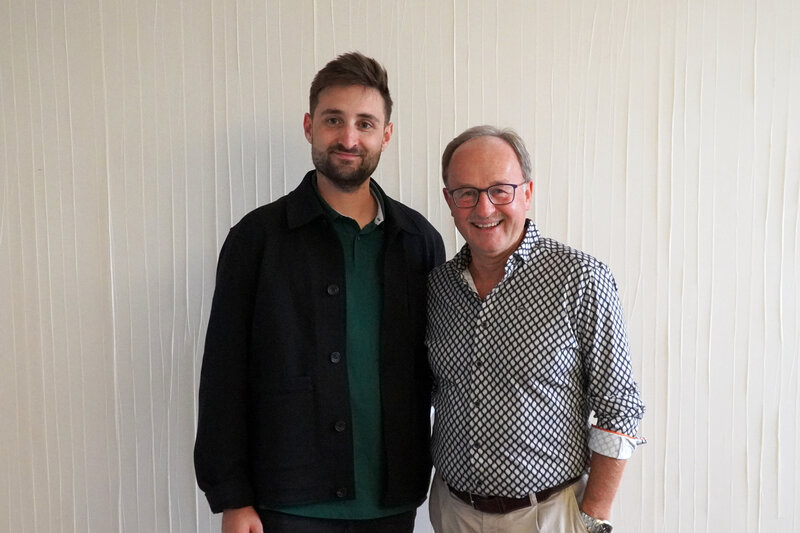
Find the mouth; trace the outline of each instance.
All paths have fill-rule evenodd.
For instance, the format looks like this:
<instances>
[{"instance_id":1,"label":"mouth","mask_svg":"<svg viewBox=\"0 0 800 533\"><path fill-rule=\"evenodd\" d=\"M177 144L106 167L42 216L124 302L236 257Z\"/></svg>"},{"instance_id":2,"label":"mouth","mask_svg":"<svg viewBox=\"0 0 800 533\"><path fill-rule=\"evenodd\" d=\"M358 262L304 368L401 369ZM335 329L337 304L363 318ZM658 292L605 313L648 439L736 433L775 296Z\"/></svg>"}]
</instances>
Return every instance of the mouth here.
<instances>
[{"instance_id":1,"label":"mouth","mask_svg":"<svg viewBox=\"0 0 800 533\"><path fill-rule=\"evenodd\" d=\"M358 149L349 150L341 146L336 146L329 150L331 154L341 159L348 160L352 160L357 159L362 157L362 155Z\"/></svg>"},{"instance_id":2,"label":"mouth","mask_svg":"<svg viewBox=\"0 0 800 533\"><path fill-rule=\"evenodd\" d=\"M332 152L332 154L337 157L342 159L349 160L360 158L360 155L357 153L347 152L336 151Z\"/></svg>"},{"instance_id":3,"label":"mouth","mask_svg":"<svg viewBox=\"0 0 800 533\"><path fill-rule=\"evenodd\" d=\"M482 223L472 222L472 225L479 229L491 229L500 225L501 221L492 221L494 222L490 222Z\"/></svg>"}]
</instances>

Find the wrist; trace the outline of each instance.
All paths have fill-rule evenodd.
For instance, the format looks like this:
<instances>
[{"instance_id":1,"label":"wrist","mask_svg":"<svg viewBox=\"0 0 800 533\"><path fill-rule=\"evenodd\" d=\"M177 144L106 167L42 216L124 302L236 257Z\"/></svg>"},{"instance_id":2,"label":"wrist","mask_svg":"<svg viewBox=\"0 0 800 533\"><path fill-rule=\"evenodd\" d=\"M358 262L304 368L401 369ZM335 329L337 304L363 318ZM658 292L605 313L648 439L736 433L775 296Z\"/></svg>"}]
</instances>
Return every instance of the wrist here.
<instances>
[{"instance_id":1,"label":"wrist","mask_svg":"<svg viewBox=\"0 0 800 533\"><path fill-rule=\"evenodd\" d=\"M599 501L590 501L585 496L583 500L579 505L579 510L593 518L604 520L610 520L611 506Z\"/></svg>"}]
</instances>

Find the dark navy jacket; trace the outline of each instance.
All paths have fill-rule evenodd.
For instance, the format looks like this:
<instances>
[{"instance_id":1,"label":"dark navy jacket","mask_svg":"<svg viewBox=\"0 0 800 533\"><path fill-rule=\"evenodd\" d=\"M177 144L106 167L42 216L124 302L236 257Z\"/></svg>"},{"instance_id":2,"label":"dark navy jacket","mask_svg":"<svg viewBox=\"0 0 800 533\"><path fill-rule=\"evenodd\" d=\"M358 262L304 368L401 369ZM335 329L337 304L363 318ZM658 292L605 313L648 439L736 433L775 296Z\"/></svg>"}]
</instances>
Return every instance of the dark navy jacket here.
<instances>
[{"instance_id":1,"label":"dark navy jacket","mask_svg":"<svg viewBox=\"0 0 800 533\"><path fill-rule=\"evenodd\" d=\"M345 280L341 245L314 189L312 170L294 191L272 203L250 212L231 230L221 250L201 372L195 462L198 483L214 512L251 505L271 507L354 497L353 451L345 347ZM426 321L426 278L429 271L445 259L441 236L419 213L393 200L378 188L383 198L385 242L380 366L385 463L383 503L390 506L421 503L425 499L430 475L429 428L431 381L424 341Z\"/></svg>"}]
</instances>

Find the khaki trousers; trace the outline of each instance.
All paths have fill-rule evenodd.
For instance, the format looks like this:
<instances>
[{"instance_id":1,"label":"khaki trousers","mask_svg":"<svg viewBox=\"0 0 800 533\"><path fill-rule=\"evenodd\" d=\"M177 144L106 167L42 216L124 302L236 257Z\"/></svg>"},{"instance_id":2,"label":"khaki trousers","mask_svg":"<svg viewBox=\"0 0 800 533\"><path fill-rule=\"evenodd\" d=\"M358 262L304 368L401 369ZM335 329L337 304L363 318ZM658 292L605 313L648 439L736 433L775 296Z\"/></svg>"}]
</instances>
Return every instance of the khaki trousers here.
<instances>
[{"instance_id":1,"label":"khaki trousers","mask_svg":"<svg viewBox=\"0 0 800 533\"><path fill-rule=\"evenodd\" d=\"M578 502L582 497L586 482L585 475L579 481L542 502L536 502L535 496L531 496L532 506L504 514L492 514L478 511L452 494L440 475L434 474L429 500L429 514L435 533L588 533L581 519Z\"/></svg>"}]
</instances>

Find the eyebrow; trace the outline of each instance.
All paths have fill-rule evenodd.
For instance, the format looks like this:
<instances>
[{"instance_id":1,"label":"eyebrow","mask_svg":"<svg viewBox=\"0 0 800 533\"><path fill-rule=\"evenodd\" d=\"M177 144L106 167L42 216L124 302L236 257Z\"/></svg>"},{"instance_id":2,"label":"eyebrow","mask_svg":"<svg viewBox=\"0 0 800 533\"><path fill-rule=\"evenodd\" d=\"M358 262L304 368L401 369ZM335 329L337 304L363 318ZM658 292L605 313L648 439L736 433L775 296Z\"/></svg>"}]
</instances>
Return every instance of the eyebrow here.
<instances>
[{"instance_id":1,"label":"eyebrow","mask_svg":"<svg viewBox=\"0 0 800 533\"><path fill-rule=\"evenodd\" d=\"M321 111L321 115L343 115L344 113L343 111L335 108L329 108ZM358 118L371 120L376 122L380 122L379 118L369 113L359 113L356 115Z\"/></svg>"}]
</instances>

